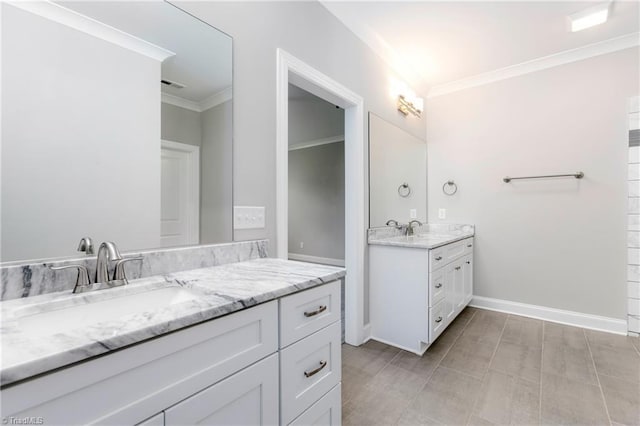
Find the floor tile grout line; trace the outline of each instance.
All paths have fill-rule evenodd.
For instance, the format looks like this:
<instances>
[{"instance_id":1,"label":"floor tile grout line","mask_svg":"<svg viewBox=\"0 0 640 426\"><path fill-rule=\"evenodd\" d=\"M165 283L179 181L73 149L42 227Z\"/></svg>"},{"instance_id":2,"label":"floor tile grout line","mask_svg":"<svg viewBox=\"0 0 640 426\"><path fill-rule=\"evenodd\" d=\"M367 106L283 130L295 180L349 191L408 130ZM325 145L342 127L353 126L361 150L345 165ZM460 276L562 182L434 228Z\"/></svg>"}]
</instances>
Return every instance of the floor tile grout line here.
<instances>
[{"instance_id":1,"label":"floor tile grout line","mask_svg":"<svg viewBox=\"0 0 640 426\"><path fill-rule=\"evenodd\" d=\"M586 330L583 328L583 334L587 344L587 346L592 363L596 377L597 382L598 386L605 409L606 414L610 425L612 425L612 422L608 407L608 406L600 380L599 375L592 352L590 343L588 338L586 334Z\"/></svg>"},{"instance_id":2,"label":"floor tile grout line","mask_svg":"<svg viewBox=\"0 0 640 426\"><path fill-rule=\"evenodd\" d=\"M508 314L504 322L503 326L492 355L490 359L489 364L481 379L481 387L490 370L499 346L502 340L505 329L508 321L511 316L512 315ZM474 401L468 417L465 424L469 425L475 411L478 402L480 398L479 392Z\"/></svg>"},{"instance_id":3,"label":"floor tile grout line","mask_svg":"<svg viewBox=\"0 0 640 426\"><path fill-rule=\"evenodd\" d=\"M475 316L478 310L475 310L470 318L467 322L462 329L460 333L454 340L449 348L445 352L441 358L440 358L435 366L428 376L424 384L412 399L409 403L408 408L412 405L430 381L435 372L440 366L440 365L446 356L453 347L464 331L471 322ZM397 425L402 417L401 415L396 424ZM441 368L446 368L445 366ZM431 419L428 415L427 417Z\"/></svg>"}]
</instances>

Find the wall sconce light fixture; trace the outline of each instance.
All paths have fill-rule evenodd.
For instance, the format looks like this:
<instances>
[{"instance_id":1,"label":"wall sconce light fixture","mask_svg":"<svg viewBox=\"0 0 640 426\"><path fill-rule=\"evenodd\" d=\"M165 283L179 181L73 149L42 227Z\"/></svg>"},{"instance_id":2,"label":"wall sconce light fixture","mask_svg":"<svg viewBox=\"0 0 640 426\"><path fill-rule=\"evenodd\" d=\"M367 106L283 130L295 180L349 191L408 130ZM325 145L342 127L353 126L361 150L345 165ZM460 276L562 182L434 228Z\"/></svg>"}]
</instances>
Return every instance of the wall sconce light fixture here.
<instances>
[{"instance_id":1,"label":"wall sconce light fixture","mask_svg":"<svg viewBox=\"0 0 640 426\"><path fill-rule=\"evenodd\" d=\"M400 94L398 97L397 106L398 110L406 116L410 113L416 116L416 117L420 117L424 106L422 98L414 97L409 98L404 95Z\"/></svg>"}]
</instances>

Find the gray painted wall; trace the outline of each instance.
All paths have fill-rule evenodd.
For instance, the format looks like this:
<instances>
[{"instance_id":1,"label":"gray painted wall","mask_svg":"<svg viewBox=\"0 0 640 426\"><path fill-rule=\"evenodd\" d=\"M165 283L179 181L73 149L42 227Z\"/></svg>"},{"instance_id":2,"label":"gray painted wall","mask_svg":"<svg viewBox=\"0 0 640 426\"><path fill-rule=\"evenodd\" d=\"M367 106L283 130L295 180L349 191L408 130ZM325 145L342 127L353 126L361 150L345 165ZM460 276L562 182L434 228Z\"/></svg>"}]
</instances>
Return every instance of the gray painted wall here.
<instances>
[{"instance_id":1,"label":"gray painted wall","mask_svg":"<svg viewBox=\"0 0 640 426\"><path fill-rule=\"evenodd\" d=\"M628 98L639 94L639 49L633 48L429 99L426 107L428 124L429 218L436 222L438 208L447 208L447 222L476 224L475 269L475 294L483 296L622 319L626 319L626 243L628 124ZM579 170L585 172L585 178L503 183L502 177L574 172ZM446 197L440 189L444 181L454 178L460 188L456 196Z\"/></svg>"},{"instance_id":2,"label":"gray painted wall","mask_svg":"<svg viewBox=\"0 0 640 426\"><path fill-rule=\"evenodd\" d=\"M275 160L276 144L276 48L282 48L339 82L364 98L366 111L371 111L419 137L424 137L426 118L405 117L397 111L395 101L389 94L390 80L394 75L388 65L320 4L315 2L178 2L179 6L233 37L234 55L234 201L236 205L266 206L266 228L262 230L241 230L235 232L234 239L268 238L276 247L276 218L275 214L276 170ZM366 119L363 128L365 139L368 134Z\"/></svg>"},{"instance_id":3,"label":"gray painted wall","mask_svg":"<svg viewBox=\"0 0 640 426\"><path fill-rule=\"evenodd\" d=\"M290 146L297 144L325 138L344 135L344 110L333 105L315 96L310 94L308 98L289 100L289 122L288 133Z\"/></svg>"},{"instance_id":4,"label":"gray painted wall","mask_svg":"<svg viewBox=\"0 0 640 426\"><path fill-rule=\"evenodd\" d=\"M289 151L289 231L288 235L289 252L326 258L344 260L345 205L344 178L344 141L307 148ZM300 248L300 242L304 242L304 247Z\"/></svg>"},{"instance_id":5,"label":"gray painted wall","mask_svg":"<svg viewBox=\"0 0 640 426\"><path fill-rule=\"evenodd\" d=\"M202 142L202 121L200 112L190 110L163 102L161 105L161 131L162 139L197 146L201 146Z\"/></svg>"},{"instance_id":6,"label":"gray painted wall","mask_svg":"<svg viewBox=\"0 0 640 426\"><path fill-rule=\"evenodd\" d=\"M2 261L74 255L80 237L90 235L95 241L114 240L124 250L158 247L160 234L160 117L159 62L3 3L2 8L2 208Z\"/></svg>"},{"instance_id":7,"label":"gray painted wall","mask_svg":"<svg viewBox=\"0 0 640 426\"><path fill-rule=\"evenodd\" d=\"M200 235L202 244L232 241L232 166L232 112L233 102L230 100L202 112L201 180L201 210Z\"/></svg>"}]
</instances>

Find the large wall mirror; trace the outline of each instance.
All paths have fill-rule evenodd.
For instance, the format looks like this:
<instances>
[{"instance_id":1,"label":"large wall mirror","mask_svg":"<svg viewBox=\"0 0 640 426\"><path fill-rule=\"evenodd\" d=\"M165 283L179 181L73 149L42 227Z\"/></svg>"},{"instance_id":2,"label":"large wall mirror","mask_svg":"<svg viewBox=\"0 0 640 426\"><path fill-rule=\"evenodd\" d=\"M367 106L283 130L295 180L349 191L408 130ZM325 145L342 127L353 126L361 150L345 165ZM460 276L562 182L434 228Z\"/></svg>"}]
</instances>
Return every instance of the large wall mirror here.
<instances>
[{"instance_id":1,"label":"large wall mirror","mask_svg":"<svg viewBox=\"0 0 640 426\"><path fill-rule=\"evenodd\" d=\"M79 239L88 235L94 242L115 241L123 251L232 241L232 38L167 2L117 2L75 1L58 3L40 2L2 3L2 65L1 262L75 255Z\"/></svg>"},{"instance_id":2,"label":"large wall mirror","mask_svg":"<svg viewBox=\"0 0 640 426\"><path fill-rule=\"evenodd\" d=\"M427 155L426 142L373 114L369 112L369 173L370 227L384 226L388 220L392 219L405 224L414 218L424 223L427 219Z\"/></svg>"}]
</instances>

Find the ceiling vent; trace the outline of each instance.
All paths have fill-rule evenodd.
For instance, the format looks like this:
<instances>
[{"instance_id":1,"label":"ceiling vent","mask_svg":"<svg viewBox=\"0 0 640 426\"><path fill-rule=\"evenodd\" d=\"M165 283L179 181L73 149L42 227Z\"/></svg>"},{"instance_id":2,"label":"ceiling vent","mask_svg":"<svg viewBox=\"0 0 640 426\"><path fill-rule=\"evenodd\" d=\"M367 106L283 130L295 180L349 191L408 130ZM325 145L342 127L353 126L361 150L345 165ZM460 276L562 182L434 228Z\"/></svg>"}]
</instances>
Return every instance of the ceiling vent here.
<instances>
[{"instance_id":1,"label":"ceiling vent","mask_svg":"<svg viewBox=\"0 0 640 426\"><path fill-rule=\"evenodd\" d=\"M163 84L177 89L181 89L185 88L185 85L181 83L164 79L162 79L161 82Z\"/></svg>"}]
</instances>

